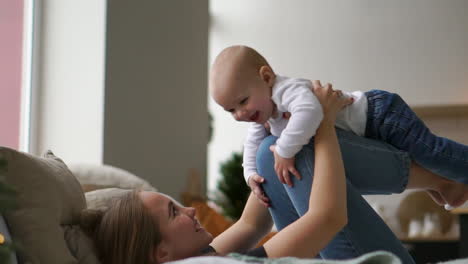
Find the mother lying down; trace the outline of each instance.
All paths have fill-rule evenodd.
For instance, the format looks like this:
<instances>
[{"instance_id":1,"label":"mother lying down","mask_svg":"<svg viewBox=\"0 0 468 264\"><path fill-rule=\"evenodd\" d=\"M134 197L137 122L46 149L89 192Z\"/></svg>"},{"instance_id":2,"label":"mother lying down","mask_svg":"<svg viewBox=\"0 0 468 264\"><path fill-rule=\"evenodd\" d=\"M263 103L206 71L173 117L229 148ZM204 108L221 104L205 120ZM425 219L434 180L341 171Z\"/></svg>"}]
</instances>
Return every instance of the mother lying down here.
<instances>
[{"instance_id":1,"label":"mother lying down","mask_svg":"<svg viewBox=\"0 0 468 264\"><path fill-rule=\"evenodd\" d=\"M263 187L272 205L268 209L251 193L241 217L235 224L215 238L202 228L195 217L195 209L182 206L169 196L155 192L135 191L118 200L105 212L89 211L84 216L83 227L92 236L101 263L161 263L201 255L226 255L235 251L248 255L272 258L290 256L304 258L315 258L318 254L324 259L344 259L356 257L375 250L385 250L396 254L403 263L415 263L399 241L363 198L360 194L380 194L399 193L406 189L423 189L436 193L446 199L459 199L467 193L464 185L444 179L412 163L408 155L387 144L357 136L348 132L335 129L334 125L338 111L352 102L341 96L330 87L324 88L316 82L314 92L323 107L324 117L313 141L303 147L296 157L296 166L303 177L292 189L278 181L274 168L274 158L271 151L274 147L275 137L267 137L258 150L257 167L259 172L265 179ZM253 248L271 229L273 222L280 231L260 248Z\"/></svg>"}]
</instances>

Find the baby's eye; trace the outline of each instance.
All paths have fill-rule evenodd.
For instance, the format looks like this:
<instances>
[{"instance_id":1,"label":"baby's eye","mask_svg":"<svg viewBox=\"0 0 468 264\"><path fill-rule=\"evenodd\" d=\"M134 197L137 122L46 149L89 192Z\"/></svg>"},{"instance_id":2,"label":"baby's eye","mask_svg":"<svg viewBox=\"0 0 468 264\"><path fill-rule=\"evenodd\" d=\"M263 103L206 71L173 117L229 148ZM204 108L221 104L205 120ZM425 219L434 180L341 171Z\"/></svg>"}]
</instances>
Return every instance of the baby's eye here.
<instances>
[{"instance_id":1,"label":"baby's eye","mask_svg":"<svg viewBox=\"0 0 468 264\"><path fill-rule=\"evenodd\" d=\"M245 98L240 101L240 105L243 105L247 103L248 99L248 97Z\"/></svg>"}]
</instances>

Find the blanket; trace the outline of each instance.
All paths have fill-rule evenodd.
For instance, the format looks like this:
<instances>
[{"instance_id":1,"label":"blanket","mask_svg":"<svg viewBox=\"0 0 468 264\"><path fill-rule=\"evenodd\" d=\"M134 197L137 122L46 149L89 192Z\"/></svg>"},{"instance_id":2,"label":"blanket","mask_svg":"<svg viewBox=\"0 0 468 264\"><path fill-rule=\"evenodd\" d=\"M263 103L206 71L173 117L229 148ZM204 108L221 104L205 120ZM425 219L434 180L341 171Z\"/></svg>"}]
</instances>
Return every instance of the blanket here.
<instances>
[{"instance_id":1,"label":"blanket","mask_svg":"<svg viewBox=\"0 0 468 264\"><path fill-rule=\"evenodd\" d=\"M247 256L239 254L229 254L228 257L210 256L194 257L169 263L174 264L244 264L248 263L257 264L365 264L402 264L398 257L391 253L383 251L376 251L361 256L357 258L346 260L332 260L310 259L303 259L292 257L288 257L273 259L260 258Z\"/></svg>"}]
</instances>

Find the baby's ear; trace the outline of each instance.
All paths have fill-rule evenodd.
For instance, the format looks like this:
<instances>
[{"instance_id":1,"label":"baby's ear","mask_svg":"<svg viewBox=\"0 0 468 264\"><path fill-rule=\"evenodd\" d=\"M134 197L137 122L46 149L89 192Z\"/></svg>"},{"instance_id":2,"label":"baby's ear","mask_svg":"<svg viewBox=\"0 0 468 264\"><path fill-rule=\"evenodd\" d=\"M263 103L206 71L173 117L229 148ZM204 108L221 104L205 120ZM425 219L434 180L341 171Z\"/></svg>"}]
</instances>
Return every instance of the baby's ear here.
<instances>
[{"instance_id":1,"label":"baby's ear","mask_svg":"<svg viewBox=\"0 0 468 264\"><path fill-rule=\"evenodd\" d=\"M265 65L260 68L259 73L263 81L265 81L270 87L273 86L275 79L275 75L273 71L269 66Z\"/></svg>"}]
</instances>

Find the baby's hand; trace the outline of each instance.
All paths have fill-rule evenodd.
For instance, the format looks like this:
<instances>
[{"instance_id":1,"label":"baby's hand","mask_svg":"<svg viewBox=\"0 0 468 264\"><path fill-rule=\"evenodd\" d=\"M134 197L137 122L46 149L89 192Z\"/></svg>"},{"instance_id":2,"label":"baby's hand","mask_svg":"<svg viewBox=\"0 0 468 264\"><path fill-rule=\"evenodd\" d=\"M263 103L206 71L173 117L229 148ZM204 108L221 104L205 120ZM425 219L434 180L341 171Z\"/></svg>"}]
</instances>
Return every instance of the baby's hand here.
<instances>
[{"instance_id":1,"label":"baby's hand","mask_svg":"<svg viewBox=\"0 0 468 264\"><path fill-rule=\"evenodd\" d=\"M292 158L284 158L282 157L276 152L275 145L271 145L273 146L270 146L270 150L274 153L275 161L274 169L281 183L286 184L287 184L291 187L293 186L292 182L289 176L289 173L292 173L298 180L302 179L298 171L296 170L295 165L295 161L294 157Z\"/></svg>"},{"instance_id":2,"label":"baby's hand","mask_svg":"<svg viewBox=\"0 0 468 264\"><path fill-rule=\"evenodd\" d=\"M269 200L262 188L261 185L265 181L263 177L262 177L257 174L253 174L255 175L250 176L248 182L248 184L252 191L254 193L261 203L267 207L269 207Z\"/></svg>"}]
</instances>

